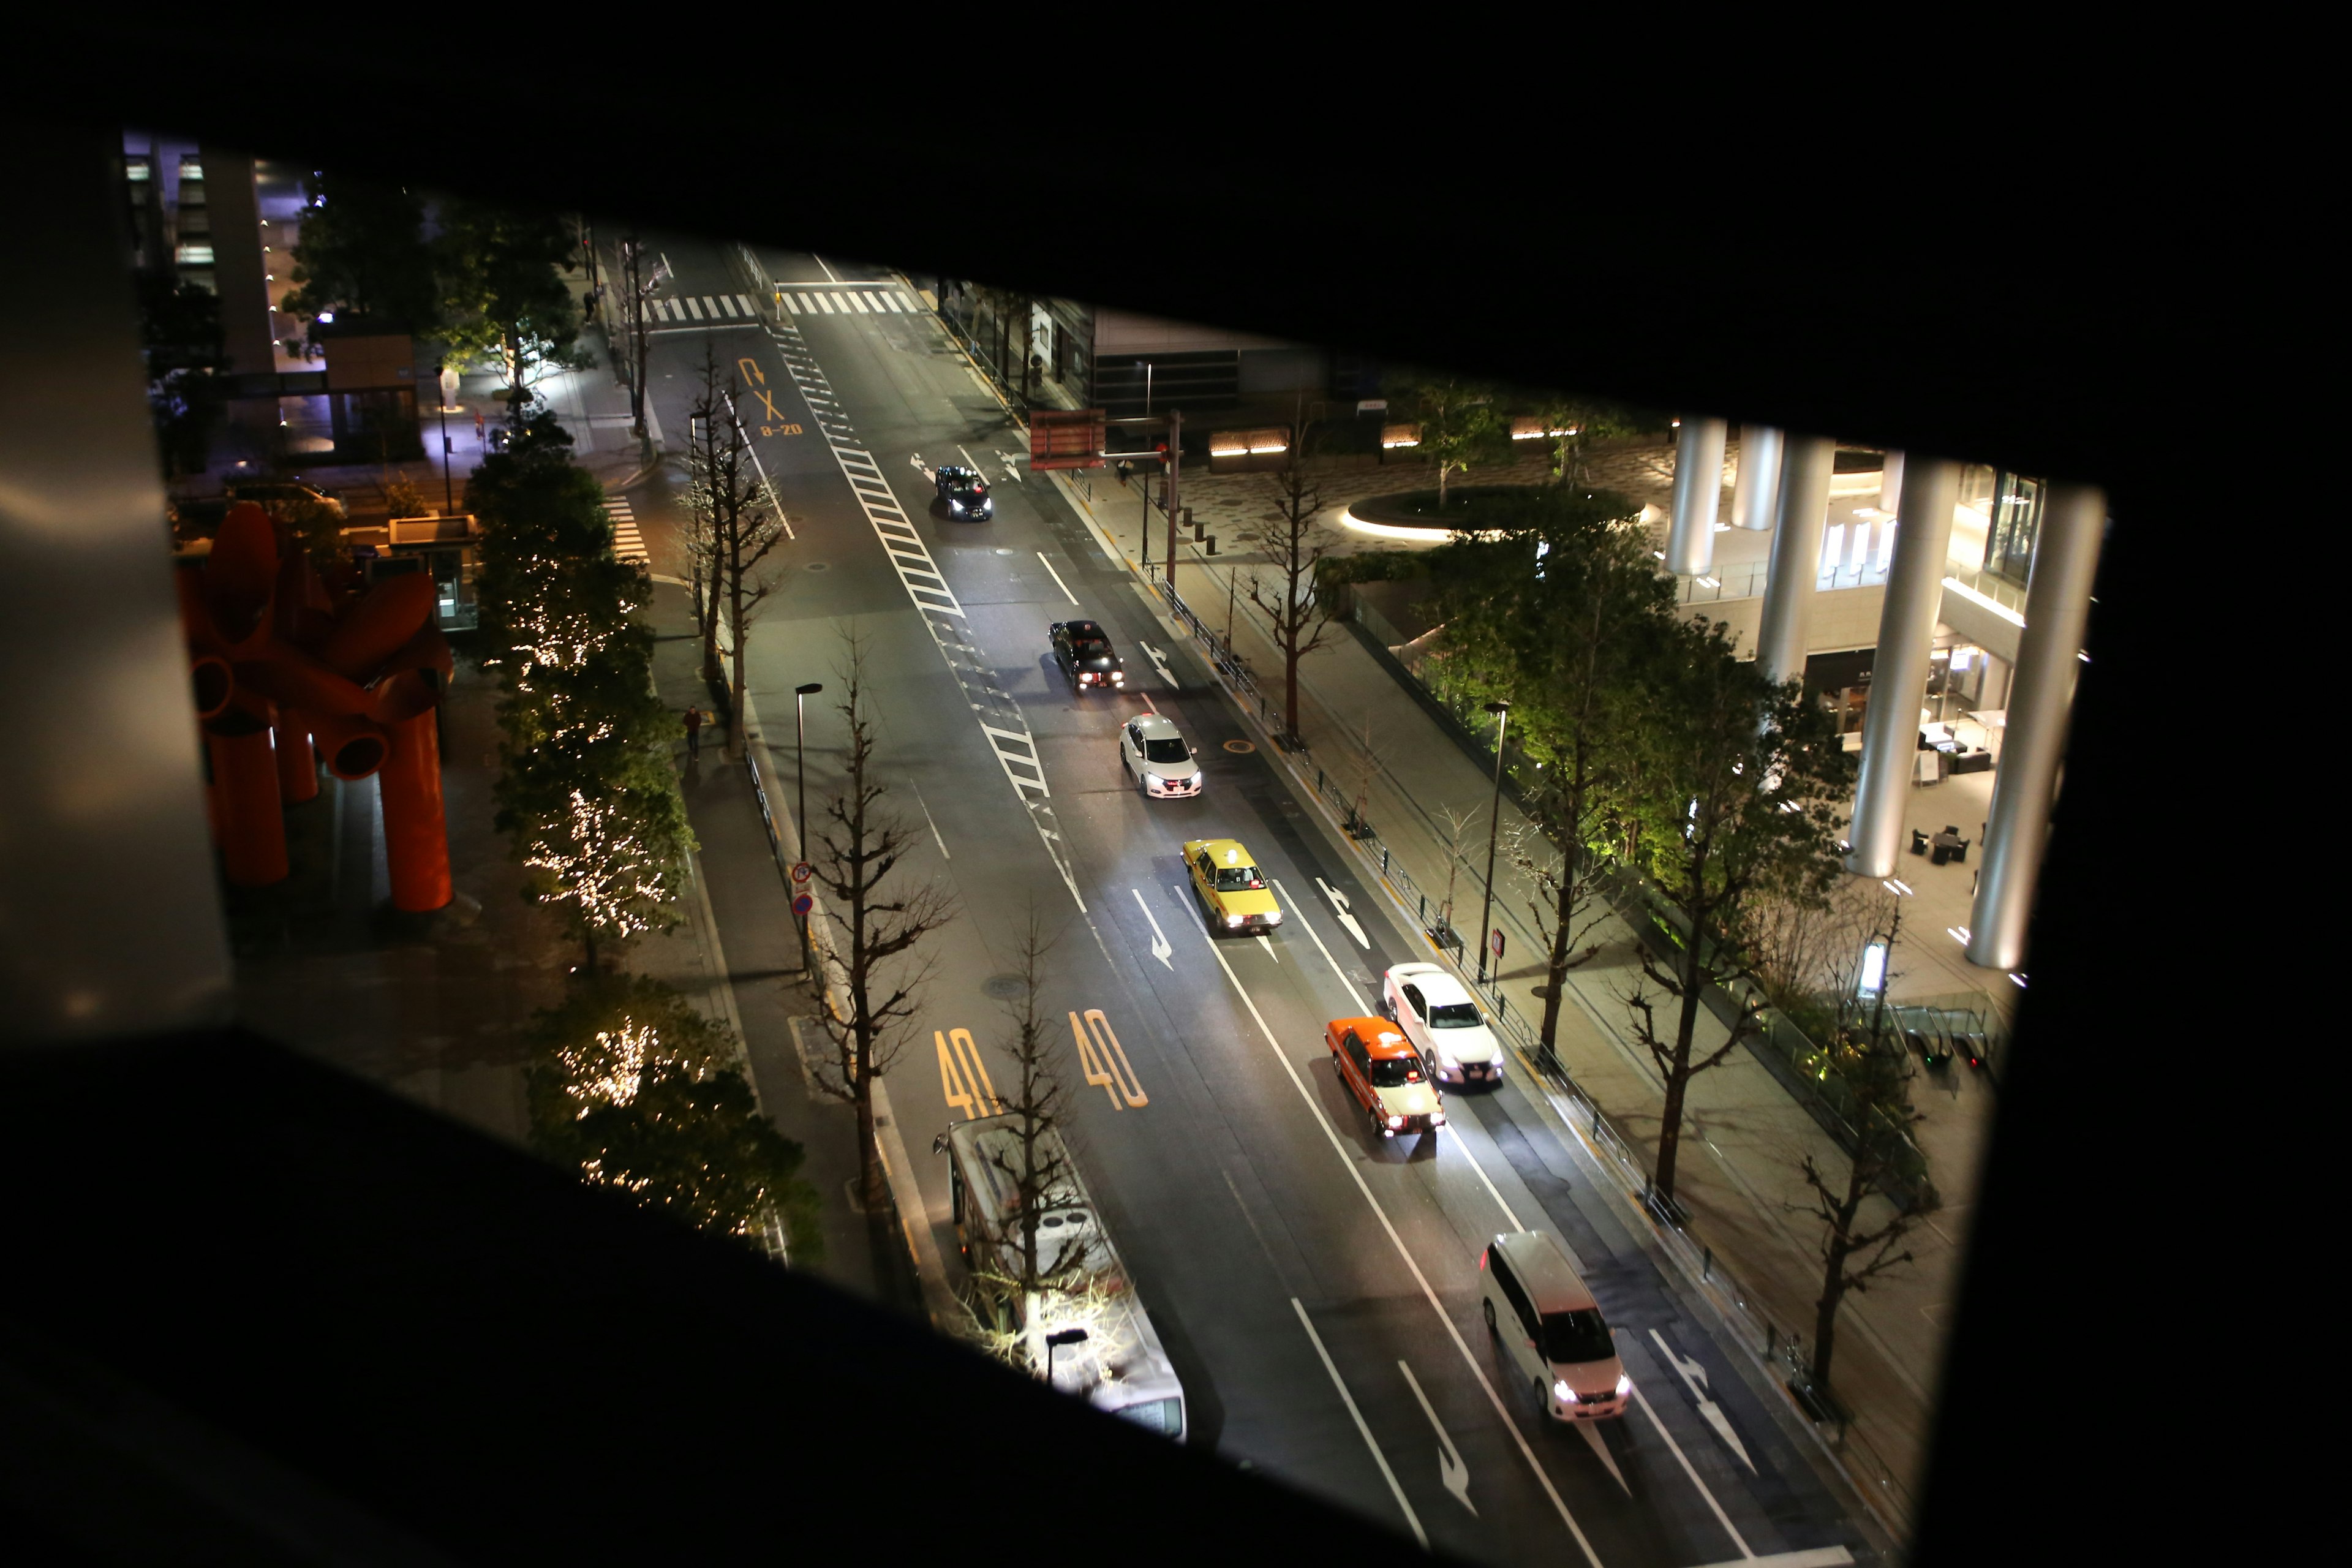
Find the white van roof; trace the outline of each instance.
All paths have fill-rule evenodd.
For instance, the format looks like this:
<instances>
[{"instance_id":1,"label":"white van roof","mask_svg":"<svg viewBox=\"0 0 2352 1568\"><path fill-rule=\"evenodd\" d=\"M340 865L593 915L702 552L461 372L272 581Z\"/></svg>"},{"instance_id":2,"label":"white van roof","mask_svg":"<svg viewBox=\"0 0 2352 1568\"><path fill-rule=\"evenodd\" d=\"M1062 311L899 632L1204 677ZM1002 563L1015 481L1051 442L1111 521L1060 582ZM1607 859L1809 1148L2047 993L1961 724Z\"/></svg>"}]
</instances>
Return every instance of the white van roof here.
<instances>
[{"instance_id":1,"label":"white van roof","mask_svg":"<svg viewBox=\"0 0 2352 1568\"><path fill-rule=\"evenodd\" d=\"M1526 1231L1495 1237L1493 1245L1505 1258L1540 1314L1592 1310L1598 1305L1557 1239L1546 1231Z\"/></svg>"}]
</instances>

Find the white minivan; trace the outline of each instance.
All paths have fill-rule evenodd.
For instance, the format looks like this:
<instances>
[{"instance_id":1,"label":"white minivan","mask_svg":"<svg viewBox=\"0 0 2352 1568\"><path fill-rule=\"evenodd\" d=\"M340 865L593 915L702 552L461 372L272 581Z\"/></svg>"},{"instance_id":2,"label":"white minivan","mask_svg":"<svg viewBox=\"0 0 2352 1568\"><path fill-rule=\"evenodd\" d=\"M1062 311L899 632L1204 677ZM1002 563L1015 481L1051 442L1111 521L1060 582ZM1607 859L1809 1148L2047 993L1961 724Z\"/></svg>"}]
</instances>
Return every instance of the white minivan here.
<instances>
[{"instance_id":1,"label":"white minivan","mask_svg":"<svg viewBox=\"0 0 2352 1568\"><path fill-rule=\"evenodd\" d=\"M1557 1240L1545 1231L1497 1235L1480 1256L1482 1308L1488 1331L1500 1347L1504 1366L1532 1386L1539 1405L1554 1420L1592 1420L1622 1415L1632 1388L1601 1311Z\"/></svg>"}]
</instances>

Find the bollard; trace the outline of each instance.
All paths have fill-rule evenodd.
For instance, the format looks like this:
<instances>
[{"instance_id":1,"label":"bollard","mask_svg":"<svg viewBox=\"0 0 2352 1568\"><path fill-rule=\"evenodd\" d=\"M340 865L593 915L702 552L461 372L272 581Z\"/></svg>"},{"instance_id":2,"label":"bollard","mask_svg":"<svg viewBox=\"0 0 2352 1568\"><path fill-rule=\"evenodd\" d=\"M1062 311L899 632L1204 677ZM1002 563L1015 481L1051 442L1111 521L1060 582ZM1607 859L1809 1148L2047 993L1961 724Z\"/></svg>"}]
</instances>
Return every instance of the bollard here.
<instances>
[{"instance_id":1,"label":"bollard","mask_svg":"<svg viewBox=\"0 0 2352 1568\"><path fill-rule=\"evenodd\" d=\"M1711 1279L1712 1257L1711 1247L1704 1247L1703 1251L1702 1279L1706 1280Z\"/></svg>"}]
</instances>

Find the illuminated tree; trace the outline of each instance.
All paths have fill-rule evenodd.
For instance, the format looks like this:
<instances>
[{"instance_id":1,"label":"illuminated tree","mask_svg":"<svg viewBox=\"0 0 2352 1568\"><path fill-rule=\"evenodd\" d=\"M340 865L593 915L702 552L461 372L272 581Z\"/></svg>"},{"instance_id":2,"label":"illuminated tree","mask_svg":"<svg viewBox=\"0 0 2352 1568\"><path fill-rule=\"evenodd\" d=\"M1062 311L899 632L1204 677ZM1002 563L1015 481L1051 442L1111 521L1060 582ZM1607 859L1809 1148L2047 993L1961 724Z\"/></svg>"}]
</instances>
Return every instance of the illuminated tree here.
<instances>
[{"instance_id":1,"label":"illuminated tree","mask_svg":"<svg viewBox=\"0 0 2352 1568\"><path fill-rule=\"evenodd\" d=\"M532 398L530 387L550 372L585 364L576 347L581 325L577 305L562 273L577 252L577 236L561 217L521 213L473 201L452 199L440 208L444 336L453 352L498 367L507 383L510 423L523 425Z\"/></svg>"},{"instance_id":2,"label":"illuminated tree","mask_svg":"<svg viewBox=\"0 0 2352 1568\"><path fill-rule=\"evenodd\" d=\"M541 876L537 879L541 901L567 907L584 943L588 967L598 965L597 938L602 931L622 940L662 925L667 904L675 897L670 877L674 858L641 833L625 802L591 799L576 788L570 793L566 814L535 825L522 864Z\"/></svg>"},{"instance_id":3,"label":"illuminated tree","mask_svg":"<svg viewBox=\"0 0 2352 1568\"><path fill-rule=\"evenodd\" d=\"M1507 429L1496 416L1489 393L1449 377L1419 384L1413 392L1419 418L1419 452L1437 466L1438 500L1441 514L1445 502L1450 473L1467 473L1474 465L1494 460L1505 455L1508 445Z\"/></svg>"},{"instance_id":4,"label":"illuminated tree","mask_svg":"<svg viewBox=\"0 0 2352 1568\"><path fill-rule=\"evenodd\" d=\"M580 1170L585 1180L627 1192L646 1206L663 1210L700 1227L769 1243L792 1261L809 1263L821 1255L817 1194L796 1176L804 1151L775 1131L740 1070L732 1036L658 982L623 975L597 975L535 1020L529 1082L534 1142L548 1155Z\"/></svg>"}]
</instances>

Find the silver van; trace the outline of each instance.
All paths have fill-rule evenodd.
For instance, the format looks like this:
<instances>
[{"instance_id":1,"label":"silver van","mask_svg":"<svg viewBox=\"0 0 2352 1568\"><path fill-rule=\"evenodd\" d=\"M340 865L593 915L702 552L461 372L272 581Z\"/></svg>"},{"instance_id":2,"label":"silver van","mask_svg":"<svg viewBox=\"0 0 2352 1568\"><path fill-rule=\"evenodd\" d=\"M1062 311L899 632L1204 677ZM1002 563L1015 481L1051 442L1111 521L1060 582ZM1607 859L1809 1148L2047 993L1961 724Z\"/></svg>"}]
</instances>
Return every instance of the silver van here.
<instances>
[{"instance_id":1,"label":"silver van","mask_svg":"<svg viewBox=\"0 0 2352 1568\"><path fill-rule=\"evenodd\" d=\"M1503 1364L1533 1388L1539 1405L1555 1420L1594 1420L1622 1415L1632 1387L1600 1309L1555 1237L1539 1230L1496 1236L1480 1257L1482 1309L1487 1329L1501 1349Z\"/></svg>"}]
</instances>

